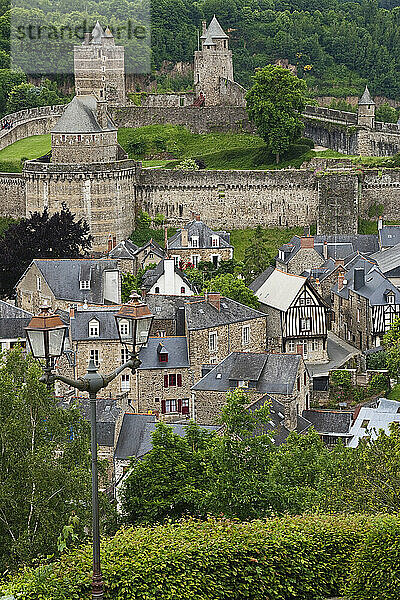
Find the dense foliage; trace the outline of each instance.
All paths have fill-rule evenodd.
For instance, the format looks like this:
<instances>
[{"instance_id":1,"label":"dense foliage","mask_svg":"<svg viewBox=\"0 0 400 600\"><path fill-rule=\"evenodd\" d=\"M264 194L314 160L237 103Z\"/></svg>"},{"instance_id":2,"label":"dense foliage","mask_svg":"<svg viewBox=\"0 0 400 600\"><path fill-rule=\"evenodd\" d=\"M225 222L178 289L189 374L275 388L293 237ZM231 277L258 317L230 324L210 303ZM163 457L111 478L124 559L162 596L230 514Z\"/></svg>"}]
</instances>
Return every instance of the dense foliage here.
<instances>
[{"instance_id":1,"label":"dense foliage","mask_svg":"<svg viewBox=\"0 0 400 600\"><path fill-rule=\"evenodd\" d=\"M345 596L351 600L394 600L400 596L399 563L399 519L395 517L355 515L351 516L318 515L312 516L273 518L266 521L239 522L220 517L201 522L192 520L150 528L122 529L111 539L103 541L102 568L106 586L105 600L145 599L150 600L186 600L191 597L206 600L241 600L248 597L254 600L321 600L350 591ZM4 592L13 592L17 597L26 600L88 600L90 596L91 547L87 546L63 556L58 562L23 572L11 582L2 586Z\"/></svg>"},{"instance_id":2,"label":"dense foliage","mask_svg":"<svg viewBox=\"0 0 400 600\"><path fill-rule=\"evenodd\" d=\"M60 212L54 213L51 217L46 208L43 213L36 212L9 226L0 240L0 297L11 297L14 292L14 287L19 279L33 259L48 258L74 258L91 247L92 239L89 233L89 225L82 219L76 221L73 213L63 204Z\"/></svg>"}]
</instances>

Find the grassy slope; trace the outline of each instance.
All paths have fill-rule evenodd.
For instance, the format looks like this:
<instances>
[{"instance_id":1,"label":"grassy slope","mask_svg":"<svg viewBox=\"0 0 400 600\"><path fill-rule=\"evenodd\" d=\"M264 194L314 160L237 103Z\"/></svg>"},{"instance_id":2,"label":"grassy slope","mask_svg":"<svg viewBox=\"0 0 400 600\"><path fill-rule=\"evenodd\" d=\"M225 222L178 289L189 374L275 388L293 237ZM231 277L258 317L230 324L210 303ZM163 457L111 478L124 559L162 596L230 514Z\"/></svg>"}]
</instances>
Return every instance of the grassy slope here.
<instances>
[{"instance_id":1,"label":"grassy slope","mask_svg":"<svg viewBox=\"0 0 400 600\"><path fill-rule=\"evenodd\" d=\"M50 151L51 143L51 139L50 134L44 135L32 136L16 142L0 151L0 161L19 160L22 158L33 159L38 158Z\"/></svg>"},{"instance_id":2,"label":"grassy slope","mask_svg":"<svg viewBox=\"0 0 400 600\"><path fill-rule=\"evenodd\" d=\"M300 227L287 228L289 229L277 228L268 228L264 230L266 233L266 238L268 241L268 245L275 256L279 247L290 240L295 235L302 235L304 230ZM234 258L239 261L243 260L245 249L250 245L255 229L247 228L245 229L235 229L230 231L231 237L231 243L234 247Z\"/></svg>"}]
</instances>

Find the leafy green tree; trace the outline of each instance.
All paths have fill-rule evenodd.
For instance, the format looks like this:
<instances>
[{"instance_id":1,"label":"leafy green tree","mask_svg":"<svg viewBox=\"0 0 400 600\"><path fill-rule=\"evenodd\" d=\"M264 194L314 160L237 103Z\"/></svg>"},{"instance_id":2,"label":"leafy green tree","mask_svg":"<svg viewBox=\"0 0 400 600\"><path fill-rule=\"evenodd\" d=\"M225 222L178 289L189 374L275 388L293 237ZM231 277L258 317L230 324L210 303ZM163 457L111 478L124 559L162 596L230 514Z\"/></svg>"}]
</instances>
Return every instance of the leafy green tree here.
<instances>
[{"instance_id":1,"label":"leafy green tree","mask_svg":"<svg viewBox=\"0 0 400 600\"><path fill-rule=\"evenodd\" d=\"M259 309L259 302L253 291L248 288L243 280L228 272L227 274L219 275L205 283L203 294L205 291L212 292L220 292L221 295L227 297L256 309Z\"/></svg>"},{"instance_id":2,"label":"leafy green tree","mask_svg":"<svg viewBox=\"0 0 400 600\"><path fill-rule=\"evenodd\" d=\"M249 243L244 253L243 268L242 272L247 283L251 282L269 266L273 264L274 260L274 253L269 244L266 238L266 231L261 226L257 226Z\"/></svg>"},{"instance_id":3,"label":"leafy green tree","mask_svg":"<svg viewBox=\"0 0 400 600\"><path fill-rule=\"evenodd\" d=\"M390 376L398 381L400 377L400 318L396 318L393 322L388 332L383 336L383 343L385 348L386 364L390 374Z\"/></svg>"},{"instance_id":4,"label":"leafy green tree","mask_svg":"<svg viewBox=\"0 0 400 600\"><path fill-rule=\"evenodd\" d=\"M257 71L253 78L253 85L246 95L248 115L256 126L259 134L264 140L269 150L276 155L276 162L279 163L280 155L287 151L290 147L301 135L303 128L301 114L304 109L308 99L306 82L292 74L290 70L279 66L269 65Z\"/></svg>"},{"instance_id":5,"label":"leafy green tree","mask_svg":"<svg viewBox=\"0 0 400 600\"><path fill-rule=\"evenodd\" d=\"M396 123L398 119L398 111L387 103L383 103L380 107L376 109L376 120L386 122L392 123Z\"/></svg>"},{"instance_id":6,"label":"leafy green tree","mask_svg":"<svg viewBox=\"0 0 400 600\"><path fill-rule=\"evenodd\" d=\"M151 263L143 269L139 269L136 275L134 275L131 273L127 273L123 274L122 279L122 283L121 298L123 303L128 302L132 291L140 293L144 274L148 270L156 268L156 263Z\"/></svg>"},{"instance_id":7,"label":"leafy green tree","mask_svg":"<svg viewBox=\"0 0 400 600\"><path fill-rule=\"evenodd\" d=\"M82 219L76 221L73 213L63 203L61 211L50 216L46 208L43 213L33 212L29 218L24 218L8 227L0 239L0 296L13 296L15 284L34 258L71 258L78 257L91 247L92 241L88 224Z\"/></svg>"},{"instance_id":8,"label":"leafy green tree","mask_svg":"<svg viewBox=\"0 0 400 600\"><path fill-rule=\"evenodd\" d=\"M59 95L56 90L50 88L45 85L38 87L32 84L23 82L17 85L9 92L6 109L9 114L20 110L43 106L62 104L67 100Z\"/></svg>"},{"instance_id":9,"label":"leafy green tree","mask_svg":"<svg viewBox=\"0 0 400 600\"><path fill-rule=\"evenodd\" d=\"M40 554L47 555L57 551L57 539L70 518L74 516L79 517L79 525L74 530L80 541L84 539L84 528L91 523L90 437L88 424L75 408L65 409L59 408L54 397L39 380L41 369L31 357L24 358L21 349L16 349L2 354L0 362L0 571L20 563L28 563Z\"/></svg>"}]
</instances>

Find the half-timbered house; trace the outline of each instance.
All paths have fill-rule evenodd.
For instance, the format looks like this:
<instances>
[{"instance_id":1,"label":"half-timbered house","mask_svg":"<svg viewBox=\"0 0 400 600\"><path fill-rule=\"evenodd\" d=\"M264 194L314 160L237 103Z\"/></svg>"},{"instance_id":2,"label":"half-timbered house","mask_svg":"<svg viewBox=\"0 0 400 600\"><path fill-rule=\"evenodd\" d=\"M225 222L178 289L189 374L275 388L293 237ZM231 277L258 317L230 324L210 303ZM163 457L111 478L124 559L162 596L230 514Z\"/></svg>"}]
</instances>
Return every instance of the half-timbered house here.
<instances>
[{"instance_id":1,"label":"half-timbered house","mask_svg":"<svg viewBox=\"0 0 400 600\"><path fill-rule=\"evenodd\" d=\"M358 260L354 262L353 267L344 275L339 275L337 284L332 288L334 317L333 330L338 336L362 350L368 349L381 345L383 336L390 328L395 318L400 316L400 292L393 284L380 270L375 262L360 256Z\"/></svg>"},{"instance_id":2,"label":"half-timbered house","mask_svg":"<svg viewBox=\"0 0 400 600\"><path fill-rule=\"evenodd\" d=\"M268 350L289 353L301 353L306 361L314 363L328 361L327 348L327 335L329 322L329 308L320 295L314 288L306 277L288 274L276 269L268 269L250 285L260 301L260 307L267 315L267 328Z\"/></svg>"}]
</instances>

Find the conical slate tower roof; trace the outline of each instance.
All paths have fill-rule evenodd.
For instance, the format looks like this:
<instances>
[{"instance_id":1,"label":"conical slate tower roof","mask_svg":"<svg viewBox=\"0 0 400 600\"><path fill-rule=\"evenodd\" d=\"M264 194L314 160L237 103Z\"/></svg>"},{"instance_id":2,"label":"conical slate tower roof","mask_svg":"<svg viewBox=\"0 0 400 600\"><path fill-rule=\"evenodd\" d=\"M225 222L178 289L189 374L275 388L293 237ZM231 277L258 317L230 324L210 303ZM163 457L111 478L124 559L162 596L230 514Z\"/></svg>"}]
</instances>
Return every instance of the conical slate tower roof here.
<instances>
[{"instance_id":1,"label":"conical slate tower roof","mask_svg":"<svg viewBox=\"0 0 400 600\"><path fill-rule=\"evenodd\" d=\"M100 21L97 21L95 26L93 29L91 34L92 38L91 43L95 44L99 44L101 43L101 39L104 35L104 31L99 22Z\"/></svg>"},{"instance_id":2,"label":"conical slate tower roof","mask_svg":"<svg viewBox=\"0 0 400 600\"><path fill-rule=\"evenodd\" d=\"M107 27L104 34L104 37L112 38L113 36L113 35L109 27Z\"/></svg>"},{"instance_id":3,"label":"conical slate tower roof","mask_svg":"<svg viewBox=\"0 0 400 600\"><path fill-rule=\"evenodd\" d=\"M212 20L206 32L206 36L207 38L216 39L229 39L229 36L224 32L215 15L214 15Z\"/></svg>"},{"instance_id":4,"label":"conical slate tower roof","mask_svg":"<svg viewBox=\"0 0 400 600\"><path fill-rule=\"evenodd\" d=\"M83 133L99 133L104 130L100 125L97 118L97 99L92 95L82 95L80 96L75 96L68 105L60 118L52 130L51 133L72 133L76 134ZM107 129L112 131L116 129L113 123L108 119Z\"/></svg>"},{"instance_id":5,"label":"conical slate tower roof","mask_svg":"<svg viewBox=\"0 0 400 600\"><path fill-rule=\"evenodd\" d=\"M371 105L375 104L371 96L367 86L366 85L365 90L358 104L361 105Z\"/></svg>"}]
</instances>

